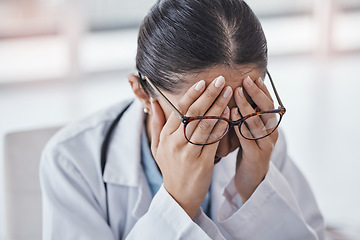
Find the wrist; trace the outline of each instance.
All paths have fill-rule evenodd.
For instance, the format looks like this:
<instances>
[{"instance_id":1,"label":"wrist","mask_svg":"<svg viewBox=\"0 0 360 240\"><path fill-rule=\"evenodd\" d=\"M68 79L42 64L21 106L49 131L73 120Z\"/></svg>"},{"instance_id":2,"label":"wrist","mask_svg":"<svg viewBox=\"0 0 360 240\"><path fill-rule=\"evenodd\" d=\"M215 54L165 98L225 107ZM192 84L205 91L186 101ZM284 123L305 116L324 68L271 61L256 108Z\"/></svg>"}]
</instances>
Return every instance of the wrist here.
<instances>
[{"instance_id":1,"label":"wrist","mask_svg":"<svg viewBox=\"0 0 360 240\"><path fill-rule=\"evenodd\" d=\"M258 187L265 177L265 175L257 177L258 178L246 179L236 175L239 175L237 174L236 173L234 181L235 187L242 200L243 203L245 203L252 195L255 191L257 187Z\"/></svg>"},{"instance_id":2,"label":"wrist","mask_svg":"<svg viewBox=\"0 0 360 240\"><path fill-rule=\"evenodd\" d=\"M205 197L202 199L195 199L193 193L192 196L188 196L185 194L181 192L182 193L177 194L177 192L174 192L167 188L165 183L164 182L164 187L165 189L168 193L187 214L191 219L194 219L198 211L201 206L202 202L204 201Z\"/></svg>"}]
</instances>

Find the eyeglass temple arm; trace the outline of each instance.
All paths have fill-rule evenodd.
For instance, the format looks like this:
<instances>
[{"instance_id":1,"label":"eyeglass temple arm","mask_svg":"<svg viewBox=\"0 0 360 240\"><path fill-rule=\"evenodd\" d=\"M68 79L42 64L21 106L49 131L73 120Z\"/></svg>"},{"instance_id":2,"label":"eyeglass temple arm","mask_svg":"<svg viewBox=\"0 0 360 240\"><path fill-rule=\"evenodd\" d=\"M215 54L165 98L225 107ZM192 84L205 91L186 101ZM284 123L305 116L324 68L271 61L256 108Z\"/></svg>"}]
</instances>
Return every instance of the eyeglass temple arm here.
<instances>
[{"instance_id":1,"label":"eyeglass temple arm","mask_svg":"<svg viewBox=\"0 0 360 240\"><path fill-rule=\"evenodd\" d=\"M163 99L176 114L179 118L183 118L183 114L181 114L181 113L167 98L158 88L157 86L153 84L147 76L144 76L144 78L151 86L160 96L162 96Z\"/></svg>"},{"instance_id":2,"label":"eyeglass temple arm","mask_svg":"<svg viewBox=\"0 0 360 240\"><path fill-rule=\"evenodd\" d=\"M271 76L269 72L268 71L267 69L266 72L269 77L270 81L270 82L274 90L275 95L279 104L280 104L280 106L284 108L284 106L280 98L275 86Z\"/></svg>"}]
</instances>

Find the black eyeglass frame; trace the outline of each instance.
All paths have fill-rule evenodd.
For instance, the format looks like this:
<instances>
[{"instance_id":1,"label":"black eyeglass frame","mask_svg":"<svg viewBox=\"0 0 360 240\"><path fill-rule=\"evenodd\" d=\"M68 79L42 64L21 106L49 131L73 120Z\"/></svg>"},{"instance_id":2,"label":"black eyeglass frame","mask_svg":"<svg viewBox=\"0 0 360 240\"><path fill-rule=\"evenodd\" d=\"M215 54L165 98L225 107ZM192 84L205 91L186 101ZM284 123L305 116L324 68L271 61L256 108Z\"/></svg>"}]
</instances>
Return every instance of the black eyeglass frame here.
<instances>
[{"instance_id":1,"label":"black eyeglass frame","mask_svg":"<svg viewBox=\"0 0 360 240\"><path fill-rule=\"evenodd\" d=\"M281 100L277 91L274 83L270 74L267 69L266 73L269 78L272 87L276 97L279 104L278 108L273 110L256 112L245 116L236 121L232 121L226 118L214 116L200 116L192 117L186 116L179 111L162 92L147 76L142 76L139 72L139 75L142 80L146 80L149 84L162 98L174 112L181 120L184 125L184 134L185 138L188 142L192 144L201 146L208 145L215 143L221 140L227 133L231 127L238 126L240 134L246 139L251 140L258 140L266 137L273 133L278 127L286 110ZM186 126L192 121L199 120L203 119L212 119L223 120L228 123L228 127L221 137L215 141L203 144L195 143L188 139L186 135ZM274 113L281 115L280 116L278 123L271 132L261 137L255 138L251 138L244 136L241 130L241 125L248 119L252 117L264 114L269 114Z\"/></svg>"}]
</instances>

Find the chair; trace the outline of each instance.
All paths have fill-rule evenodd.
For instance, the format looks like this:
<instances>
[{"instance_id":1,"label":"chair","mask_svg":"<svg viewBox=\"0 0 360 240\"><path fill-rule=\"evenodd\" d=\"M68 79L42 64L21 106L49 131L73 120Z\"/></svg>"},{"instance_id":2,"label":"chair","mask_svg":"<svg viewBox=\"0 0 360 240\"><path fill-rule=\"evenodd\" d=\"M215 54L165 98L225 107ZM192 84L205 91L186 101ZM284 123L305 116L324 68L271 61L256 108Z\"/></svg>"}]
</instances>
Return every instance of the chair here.
<instances>
[{"instance_id":1,"label":"chair","mask_svg":"<svg viewBox=\"0 0 360 240\"><path fill-rule=\"evenodd\" d=\"M42 208L41 193L39 179L39 165L41 152L46 143L49 139L60 127L51 127L42 129L10 133L5 136L4 143L4 154L5 210L6 217L5 220L6 227L5 234L7 240L38 240L42 238Z\"/></svg>"}]
</instances>

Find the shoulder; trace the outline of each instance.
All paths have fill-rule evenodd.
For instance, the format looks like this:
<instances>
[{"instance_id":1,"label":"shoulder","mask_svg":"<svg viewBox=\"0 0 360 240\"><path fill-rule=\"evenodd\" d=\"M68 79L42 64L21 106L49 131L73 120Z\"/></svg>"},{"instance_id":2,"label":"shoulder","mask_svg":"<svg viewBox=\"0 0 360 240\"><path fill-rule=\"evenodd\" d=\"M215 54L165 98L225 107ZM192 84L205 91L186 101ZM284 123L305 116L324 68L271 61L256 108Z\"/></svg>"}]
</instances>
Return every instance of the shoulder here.
<instances>
[{"instance_id":1,"label":"shoulder","mask_svg":"<svg viewBox=\"0 0 360 240\"><path fill-rule=\"evenodd\" d=\"M70 123L61 129L52 137L47 146L59 145L69 141L78 139L78 138L87 133L95 133L97 129L103 129L107 127L126 106L130 104L131 100L126 100L102 110L99 111L82 119Z\"/></svg>"},{"instance_id":2,"label":"shoulder","mask_svg":"<svg viewBox=\"0 0 360 240\"><path fill-rule=\"evenodd\" d=\"M102 110L77 121L70 123L61 129L49 140L44 149L42 155L42 162L47 161L55 161L58 159L66 159L75 165L78 164L85 159L88 163L92 160L96 162L100 155L100 150L103 139L109 126L123 109L130 104L132 100L126 100Z\"/></svg>"}]
</instances>

